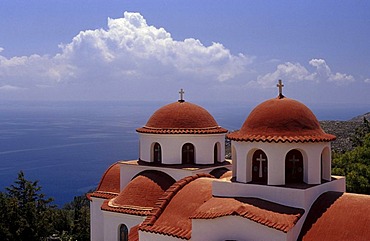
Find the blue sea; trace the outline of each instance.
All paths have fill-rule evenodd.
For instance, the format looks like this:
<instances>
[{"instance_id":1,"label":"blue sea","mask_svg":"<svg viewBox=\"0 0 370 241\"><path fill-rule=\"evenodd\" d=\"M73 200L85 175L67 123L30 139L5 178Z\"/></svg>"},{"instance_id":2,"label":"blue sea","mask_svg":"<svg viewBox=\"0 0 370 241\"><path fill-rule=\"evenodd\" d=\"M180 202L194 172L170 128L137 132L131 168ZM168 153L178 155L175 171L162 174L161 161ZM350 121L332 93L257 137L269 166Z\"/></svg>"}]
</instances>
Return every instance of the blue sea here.
<instances>
[{"instance_id":1,"label":"blue sea","mask_svg":"<svg viewBox=\"0 0 370 241\"><path fill-rule=\"evenodd\" d=\"M33 181L38 180L43 192L49 197L53 197L55 204L61 206L72 200L74 196L81 195L97 186L103 173L110 165L118 160L129 160L138 158L138 137L135 129L144 125L152 113L166 103L162 102L145 101L67 102L40 102L8 101L2 103L0 107L0 191L13 184L19 171L23 170L27 179ZM210 102L198 103L196 103L206 108L215 118L220 125L230 130L239 129L255 104L251 103L231 102L214 103ZM320 106L309 106L320 120L347 120L370 111L369 106L342 106L322 105Z\"/></svg>"}]
</instances>

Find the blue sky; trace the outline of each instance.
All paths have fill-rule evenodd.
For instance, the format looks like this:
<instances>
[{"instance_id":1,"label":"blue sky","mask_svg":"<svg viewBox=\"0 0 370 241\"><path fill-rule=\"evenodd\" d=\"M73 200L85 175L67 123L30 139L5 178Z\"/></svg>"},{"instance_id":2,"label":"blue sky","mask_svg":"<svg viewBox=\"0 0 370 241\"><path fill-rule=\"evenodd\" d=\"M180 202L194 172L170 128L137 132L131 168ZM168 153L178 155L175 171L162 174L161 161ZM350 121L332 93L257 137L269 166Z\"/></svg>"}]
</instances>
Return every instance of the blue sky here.
<instances>
[{"instance_id":1,"label":"blue sky","mask_svg":"<svg viewBox=\"0 0 370 241\"><path fill-rule=\"evenodd\" d=\"M185 88L185 98L193 102L201 100L226 100L249 102L257 102L277 96L276 81L281 78L285 84L284 91L285 95L308 103L370 105L370 1L284 1L204 0L110 1L82 0L78 1L46 0L35 0L23 1L5 0L0 2L0 100L157 100L172 101L178 98L178 89Z\"/></svg>"}]
</instances>

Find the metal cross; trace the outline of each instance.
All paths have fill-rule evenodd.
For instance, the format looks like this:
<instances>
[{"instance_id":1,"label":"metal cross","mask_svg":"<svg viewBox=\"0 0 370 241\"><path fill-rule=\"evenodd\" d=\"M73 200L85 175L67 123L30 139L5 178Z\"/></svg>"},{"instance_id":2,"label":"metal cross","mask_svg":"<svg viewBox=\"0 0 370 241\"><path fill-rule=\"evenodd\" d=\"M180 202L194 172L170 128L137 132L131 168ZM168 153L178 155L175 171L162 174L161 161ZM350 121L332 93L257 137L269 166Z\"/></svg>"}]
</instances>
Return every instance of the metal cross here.
<instances>
[{"instance_id":1,"label":"metal cross","mask_svg":"<svg viewBox=\"0 0 370 241\"><path fill-rule=\"evenodd\" d=\"M263 159L262 153L261 155L260 153L260 157L255 160L258 161L260 163L259 172L259 176L261 179L263 175L262 174L262 162L266 161L266 159Z\"/></svg>"},{"instance_id":2,"label":"metal cross","mask_svg":"<svg viewBox=\"0 0 370 241\"><path fill-rule=\"evenodd\" d=\"M279 98L284 97L282 93L282 88L283 90L284 84L283 85L282 80L279 80L277 86L279 89Z\"/></svg>"},{"instance_id":3,"label":"metal cross","mask_svg":"<svg viewBox=\"0 0 370 241\"><path fill-rule=\"evenodd\" d=\"M184 98L182 97L184 97L184 93L185 93L183 89L182 88L179 92L180 96L180 98L179 102L184 102Z\"/></svg>"},{"instance_id":4,"label":"metal cross","mask_svg":"<svg viewBox=\"0 0 370 241\"><path fill-rule=\"evenodd\" d=\"M295 155L293 155L292 159L288 160L291 162L292 162L293 166L292 170L292 174L295 174L296 172L296 164L295 163L300 161L300 160L295 158Z\"/></svg>"}]
</instances>

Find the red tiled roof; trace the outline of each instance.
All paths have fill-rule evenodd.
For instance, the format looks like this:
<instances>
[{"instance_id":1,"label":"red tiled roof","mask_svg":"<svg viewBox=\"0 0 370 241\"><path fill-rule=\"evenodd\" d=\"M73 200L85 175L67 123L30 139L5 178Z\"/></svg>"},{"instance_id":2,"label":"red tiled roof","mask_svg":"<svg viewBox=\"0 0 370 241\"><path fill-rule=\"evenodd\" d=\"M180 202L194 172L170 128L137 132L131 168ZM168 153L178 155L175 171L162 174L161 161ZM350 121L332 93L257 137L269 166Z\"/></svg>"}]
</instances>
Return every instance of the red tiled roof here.
<instances>
[{"instance_id":1,"label":"red tiled roof","mask_svg":"<svg viewBox=\"0 0 370 241\"><path fill-rule=\"evenodd\" d=\"M142 133L165 134L205 134L226 133L227 130L219 126L211 114L204 108L194 104L187 102L175 102L164 106L157 110L149 119L145 126L137 129L137 132Z\"/></svg>"},{"instance_id":2,"label":"red tiled roof","mask_svg":"<svg viewBox=\"0 0 370 241\"><path fill-rule=\"evenodd\" d=\"M134 206L112 206L111 203L112 200L105 200L102 205L101 208L102 210L112 212L118 213L122 213L139 216L148 216L150 213L152 209L153 208Z\"/></svg>"},{"instance_id":3,"label":"red tiled roof","mask_svg":"<svg viewBox=\"0 0 370 241\"><path fill-rule=\"evenodd\" d=\"M206 174L199 174L187 177L180 180L171 186L158 201L150 215L146 219L138 229L142 231L152 232L184 239L190 239L191 235L191 219L188 218L193 214L193 212L205 202L212 197L212 189L211 187L213 176Z\"/></svg>"},{"instance_id":4,"label":"red tiled roof","mask_svg":"<svg viewBox=\"0 0 370 241\"><path fill-rule=\"evenodd\" d=\"M156 128L152 128L144 126L144 127L136 129L138 130L136 131L140 133L159 134L214 134L225 133L229 132L225 129L221 127L205 128L201 129L191 128L186 129L176 128L171 129L169 128L162 128L164 129Z\"/></svg>"},{"instance_id":5,"label":"red tiled roof","mask_svg":"<svg viewBox=\"0 0 370 241\"><path fill-rule=\"evenodd\" d=\"M295 100L284 97L282 98L276 98L268 100L255 107L248 117L239 131L234 132L227 135L229 139L237 141L251 141L274 142L326 142L335 140L335 136L324 132L321 128L319 123L315 116L310 109L303 104Z\"/></svg>"},{"instance_id":6,"label":"red tiled roof","mask_svg":"<svg viewBox=\"0 0 370 241\"><path fill-rule=\"evenodd\" d=\"M90 201L92 196L93 197L105 199L111 199L117 196L118 195L117 193L113 193L98 191L94 191L93 193L89 193L88 192L87 197Z\"/></svg>"},{"instance_id":7,"label":"red tiled roof","mask_svg":"<svg viewBox=\"0 0 370 241\"><path fill-rule=\"evenodd\" d=\"M249 219L253 221L264 225L287 233L297 222L302 217L304 210L302 209L294 208L255 198L235 198L227 197L225 198L213 197L202 205L190 218L195 219L212 219L225 216L235 215Z\"/></svg>"},{"instance_id":8,"label":"red tiled roof","mask_svg":"<svg viewBox=\"0 0 370 241\"><path fill-rule=\"evenodd\" d=\"M341 241L345 241L349 240L354 241L366 241L370 240L370 195L364 195L348 193L330 192L326 192L317 199L312 206L303 225L300 236L297 240L310 241L332 240Z\"/></svg>"},{"instance_id":9,"label":"red tiled roof","mask_svg":"<svg viewBox=\"0 0 370 241\"><path fill-rule=\"evenodd\" d=\"M102 209L108 211L124 213L143 216L148 215L159 198L175 181L174 179L165 173L158 171L152 170L148 170L140 173L134 177L124 189L120 192L118 196L103 204Z\"/></svg>"},{"instance_id":10,"label":"red tiled roof","mask_svg":"<svg viewBox=\"0 0 370 241\"><path fill-rule=\"evenodd\" d=\"M138 232L139 225L135 225L137 226L134 226L130 229L128 239L128 241L139 241L139 237Z\"/></svg>"},{"instance_id":11,"label":"red tiled roof","mask_svg":"<svg viewBox=\"0 0 370 241\"><path fill-rule=\"evenodd\" d=\"M119 193L120 189L120 166L118 162L113 164L112 164L104 173L102 178L96 191L108 192L115 193Z\"/></svg>"},{"instance_id":12,"label":"red tiled roof","mask_svg":"<svg viewBox=\"0 0 370 241\"><path fill-rule=\"evenodd\" d=\"M95 197L107 199L110 199L118 195L118 194L120 190L120 166L118 162L113 164L107 169L103 175L96 191L87 195L88 198Z\"/></svg>"}]
</instances>

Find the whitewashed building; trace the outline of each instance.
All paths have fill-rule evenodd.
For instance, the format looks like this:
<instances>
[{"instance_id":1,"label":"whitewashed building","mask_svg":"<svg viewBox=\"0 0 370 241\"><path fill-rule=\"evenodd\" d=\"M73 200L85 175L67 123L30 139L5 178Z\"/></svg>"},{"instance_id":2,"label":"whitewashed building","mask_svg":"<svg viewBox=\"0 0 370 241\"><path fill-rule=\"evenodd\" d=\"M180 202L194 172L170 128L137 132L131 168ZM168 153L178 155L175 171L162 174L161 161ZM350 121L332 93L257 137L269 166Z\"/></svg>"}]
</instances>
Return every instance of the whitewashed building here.
<instances>
[{"instance_id":1,"label":"whitewashed building","mask_svg":"<svg viewBox=\"0 0 370 241\"><path fill-rule=\"evenodd\" d=\"M116 162L106 170L96 191L87 195L91 202L91 241L147 241L188 240L198 241L251 240L370 240L370 196L345 193L345 178L331 176L331 141L335 140L335 136L324 133L312 111L300 102L285 97L282 93L282 83L278 82L279 92L278 97L264 102L254 108L239 131L227 134L227 130L219 126L210 113L202 107L185 101L181 89L179 101L166 105L159 109L150 117L145 126L137 129L139 137L139 160L123 161ZM225 136L231 140L232 160L225 160Z\"/></svg>"}]
</instances>

